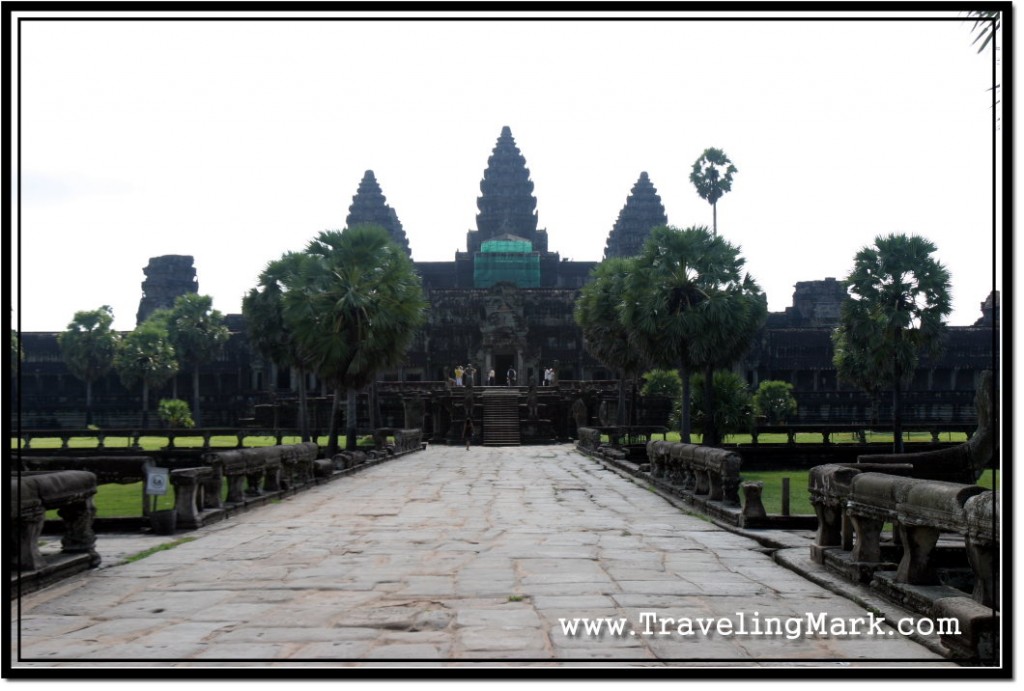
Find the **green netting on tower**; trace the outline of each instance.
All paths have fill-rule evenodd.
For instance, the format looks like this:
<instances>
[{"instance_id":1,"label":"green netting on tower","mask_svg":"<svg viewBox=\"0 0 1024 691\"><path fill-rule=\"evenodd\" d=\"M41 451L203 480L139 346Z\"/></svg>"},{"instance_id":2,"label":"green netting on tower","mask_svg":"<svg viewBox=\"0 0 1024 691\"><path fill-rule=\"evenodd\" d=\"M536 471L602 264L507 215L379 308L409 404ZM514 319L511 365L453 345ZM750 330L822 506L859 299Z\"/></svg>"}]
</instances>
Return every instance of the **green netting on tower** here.
<instances>
[{"instance_id":1,"label":"green netting on tower","mask_svg":"<svg viewBox=\"0 0 1024 691\"><path fill-rule=\"evenodd\" d=\"M508 253L491 252L476 253L474 264L474 288L488 288L500 282L509 282L521 288L535 288L540 287L540 258L539 253L526 252Z\"/></svg>"},{"instance_id":2,"label":"green netting on tower","mask_svg":"<svg viewBox=\"0 0 1024 691\"><path fill-rule=\"evenodd\" d=\"M523 239L494 239L485 241L481 245L481 252L486 253L530 253L533 249L531 241Z\"/></svg>"}]
</instances>

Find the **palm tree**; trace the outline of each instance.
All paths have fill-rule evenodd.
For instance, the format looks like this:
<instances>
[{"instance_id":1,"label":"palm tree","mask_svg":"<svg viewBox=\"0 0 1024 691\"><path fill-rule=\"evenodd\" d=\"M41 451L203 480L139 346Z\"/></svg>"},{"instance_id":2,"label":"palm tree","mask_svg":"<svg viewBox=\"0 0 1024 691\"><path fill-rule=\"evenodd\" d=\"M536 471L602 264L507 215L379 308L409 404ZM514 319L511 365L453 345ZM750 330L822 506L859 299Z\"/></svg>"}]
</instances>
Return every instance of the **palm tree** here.
<instances>
[{"instance_id":1,"label":"palm tree","mask_svg":"<svg viewBox=\"0 0 1024 691\"><path fill-rule=\"evenodd\" d=\"M242 309L246 319L250 342L261 355L277 365L295 369L298 375L298 422L302 441L309 441L310 437L307 404L306 377L311 368L310 358L301 351L291 324L286 321L284 310L284 296L291 286L296 284L302 263L310 259L306 254L290 252L284 254L280 259L270 262L260 275L258 288L254 288L243 298Z\"/></svg>"},{"instance_id":2,"label":"palm tree","mask_svg":"<svg viewBox=\"0 0 1024 691\"><path fill-rule=\"evenodd\" d=\"M142 388L142 407L141 426L145 429L148 425L148 395L150 389L161 386L178 372L179 367L173 346L170 342L168 336L159 319L155 320L151 317L121 339L114 358L114 366L123 384L129 388L141 382Z\"/></svg>"},{"instance_id":3,"label":"palm tree","mask_svg":"<svg viewBox=\"0 0 1024 691\"><path fill-rule=\"evenodd\" d=\"M644 351L655 365L666 368L678 367L682 386L680 431L683 442L689 442L691 429L689 372L693 369L704 369L706 395L713 396L713 369L732 364L742 356L767 315L766 301L752 278L740 274L744 262L736 248L704 227L693 227L682 230L669 227L653 229L634 271L628 278L622 315L633 336L635 345ZM704 443L717 443L717 433L712 420L704 432ZM713 399L705 401L705 410L714 411Z\"/></svg>"},{"instance_id":4,"label":"palm tree","mask_svg":"<svg viewBox=\"0 0 1024 691\"><path fill-rule=\"evenodd\" d=\"M631 343L630 332L621 319L621 313L627 277L635 271L635 260L631 258L609 258L597 265L592 273L592 280L584 286L577 301L574 315L577 323L583 331L586 348L599 360L610 368L619 371L618 402L615 425L624 426L626 418L626 396L625 389L627 377L643 370L649 364L645 354Z\"/></svg>"},{"instance_id":5,"label":"palm tree","mask_svg":"<svg viewBox=\"0 0 1024 691\"><path fill-rule=\"evenodd\" d=\"M732 179L737 170L722 150L715 148L709 148L694 162L689 180L695 185L698 195L713 206L713 233L717 236L717 201L727 192L731 190Z\"/></svg>"},{"instance_id":6,"label":"palm tree","mask_svg":"<svg viewBox=\"0 0 1024 691\"><path fill-rule=\"evenodd\" d=\"M200 405L199 380L200 366L212 360L220 351L229 338L229 331L223 324L223 316L219 311L212 309L212 298L194 293L186 293L177 297L167 316L167 334L181 364L191 366L193 401L192 411L196 427L202 427L202 415Z\"/></svg>"},{"instance_id":7,"label":"palm tree","mask_svg":"<svg viewBox=\"0 0 1024 691\"><path fill-rule=\"evenodd\" d=\"M921 352L926 351L934 355L939 351L945 330L944 318L951 312L949 271L931 256L937 247L924 237L899 234L876 237L874 247L864 247L855 257L855 266L846 280L848 297L841 306L841 324L835 335L836 353L834 360L841 375L851 378L851 368L860 369L854 375L864 388L874 385L891 386L893 394L893 415L894 453L903 453L902 424L903 389L911 380Z\"/></svg>"},{"instance_id":8,"label":"palm tree","mask_svg":"<svg viewBox=\"0 0 1024 691\"><path fill-rule=\"evenodd\" d=\"M738 250L726 242L723 254L732 254L728 262L731 267L730 276L715 285L709 285L706 290L708 298L695 308L693 316L694 336L691 340L691 360L704 369L705 412L707 417L703 426L703 443L710 445L720 444L721 436L716 417L716 408L713 400L716 388L714 384L715 370L729 367L742 358L758 330L763 326L767 316L767 302L753 278L747 274L740 277L739 272L744 260L738 256Z\"/></svg>"},{"instance_id":9,"label":"palm tree","mask_svg":"<svg viewBox=\"0 0 1024 691\"><path fill-rule=\"evenodd\" d=\"M77 311L65 331L59 334L57 338L64 361L72 375L86 383L86 404L85 425L92 424L93 383L112 368L119 337L111 328L113 321L112 307L104 305L97 310Z\"/></svg>"},{"instance_id":10,"label":"palm tree","mask_svg":"<svg viewBox=\"0 0 1024 691\"><path fill-rule=\"evenodd\" d=\"M310 355L314 371L335 388L328 447L329 455L337 450L337 413L340 389L346 390L346 447L353 450L356 445L356 404L358 391L371 383L377 371L398 365L423 321L426 307L419 278L405 252L391 241L386 230L374 225L359 225L340 231L323 231L307 246L306 253L312 261L303 262L295 286L284 295L285 320L294 325L296 338L301 348Z\"/></svg>"}]
</instances>

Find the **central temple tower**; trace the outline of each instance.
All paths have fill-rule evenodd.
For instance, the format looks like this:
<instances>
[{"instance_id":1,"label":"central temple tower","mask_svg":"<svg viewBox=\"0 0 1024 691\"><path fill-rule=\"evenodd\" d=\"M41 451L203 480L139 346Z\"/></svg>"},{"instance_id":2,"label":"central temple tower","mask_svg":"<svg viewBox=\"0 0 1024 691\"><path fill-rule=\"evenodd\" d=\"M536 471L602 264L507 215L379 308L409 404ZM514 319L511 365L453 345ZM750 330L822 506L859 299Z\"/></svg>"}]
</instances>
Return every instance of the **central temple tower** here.
<instances>
[{"instance_id":1,"label":"central temple tower","mask_svg":"<svg viewBox=\"0 0 1024 691\"><path fill-rule=\"evenodd\" d=\"M489 288L500 283L508 283L520 288L552 287L558 284L558 254L549 252L547 230L537 228L536 200L525 159L516 145L509 127L504 126L487 164L480 186L481 195L478 199L477 229L467 232L467 251L457 253L456 260L459 285L477 288Z\"/></svg>"},{"instance_id":2,"label":"central temple tower","mask_svg":"<svg viewBox=\"0 0 1024 691\"><path fill-rule=\"evenodd\" d=\"M524 157L516 145L509 127L504 126L487 164L480 186L481 195L478 199L477 230L467 232L467 250L471 253L479 252L483 243L487 241L511 236L530 242L533 251L545 253L548 247L547 230L537 230L536 199L533 194L534 186Z\"/></svg>"}]
</instances>

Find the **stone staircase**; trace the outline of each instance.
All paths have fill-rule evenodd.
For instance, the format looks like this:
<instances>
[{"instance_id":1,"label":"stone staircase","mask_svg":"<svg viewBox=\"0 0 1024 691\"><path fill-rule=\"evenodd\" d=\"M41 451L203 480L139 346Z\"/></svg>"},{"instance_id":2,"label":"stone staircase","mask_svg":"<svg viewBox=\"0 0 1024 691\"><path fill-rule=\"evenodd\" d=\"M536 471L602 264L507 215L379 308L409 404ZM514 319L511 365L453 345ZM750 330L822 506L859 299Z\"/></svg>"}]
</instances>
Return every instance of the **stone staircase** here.
<instances>
[{"instance_id":1,"label":"stone staircase","mask_svg":"<svg viewBox=\"0 0 1024 691\"><path fill-rule=\"evenodd\" d=\"M488 446L517 446L521 444L518 406L519 402L519 389L514 387L507 389L493 389L485 391L482 395L483 407L483 445Z\"/></svg>"}]
</instances>

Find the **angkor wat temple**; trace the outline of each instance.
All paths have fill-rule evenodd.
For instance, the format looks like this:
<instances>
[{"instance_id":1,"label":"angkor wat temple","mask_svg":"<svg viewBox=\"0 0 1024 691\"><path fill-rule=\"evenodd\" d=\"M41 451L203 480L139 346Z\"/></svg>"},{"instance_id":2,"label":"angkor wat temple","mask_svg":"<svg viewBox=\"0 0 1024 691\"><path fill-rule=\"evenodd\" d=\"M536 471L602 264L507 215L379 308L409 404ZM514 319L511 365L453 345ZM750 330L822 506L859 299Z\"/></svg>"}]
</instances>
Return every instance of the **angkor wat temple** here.
<instances>
[{"instance_id":1,"label":"angkor wat temple","mask_svg":"<svg viewBox=\"0 0 1024 691\"><path fill-rule=\"evenodd\" d=\"M591 418L599 417L601 401L613 397L610 372L589 354L573 317L574 301L596 263L564 260L548 249L548 230L539 228L530 173L508 127L503 128L483 173L475 229L467 232L466 247L449 262L414 262L430 305L428 323L419 333L402 368L381 374L375 405L360 403L361 426L404 426L411 411L437 439L447 437L467 405L482 416L481 400L496 389L476 389L473 402L449 385L456 365L472 365L476 372L474 385L486 384L488 371L494 370L497 384L503 386L510 367L518 373L516 394L525 428L536 423L524 438L562 438L569 429L570 406L578 397L586 400ZM830 335L837 322L844 289L835 278L796 283L791 308L772 314L744 360L735 367L753 388L763 379L791 381L798 404L797 422L864 422L888 419L885 400L873 402L863 392L836 378ZM200 377L204 419L209 426L292 425L287 411L296 387L293 373L264 361L248 347L243 316L227 315L232 337L220 359L206 366ZM970 423L974 420L973 397L981 371L993 368L999 303L990 294L975 325L950 327L942 356L921 363L907 397L908 419ZM83 426L84 385L64 367L54 333L22 333L21 427ZM641 172L608 236L603 257L631 256L638 253L651 229L669 222L659 196L646 172ZM138 320L186 291L199 291L191 256L154 257L146 269ZM349 208L345 226L371 222L385 227L399 246L410 252L406 233L371 171L366 171ZM113 372L94 385L94 423L106 427L129 427L139 424L140 393L124 389ZM540 387L531 400L528 385L541 385L544 370L554 368L557 387ZM178 397L191 401L191 377L183 372L177 382ZM638 402L638 417L664 416L664 408L648 409ZM325 405L314 407L314 426L324 426ZM326 402L328 391L311 376L311 388ZM170 396L171 385L151 393L150 401Z\"/></svg>"}]
</instances>

